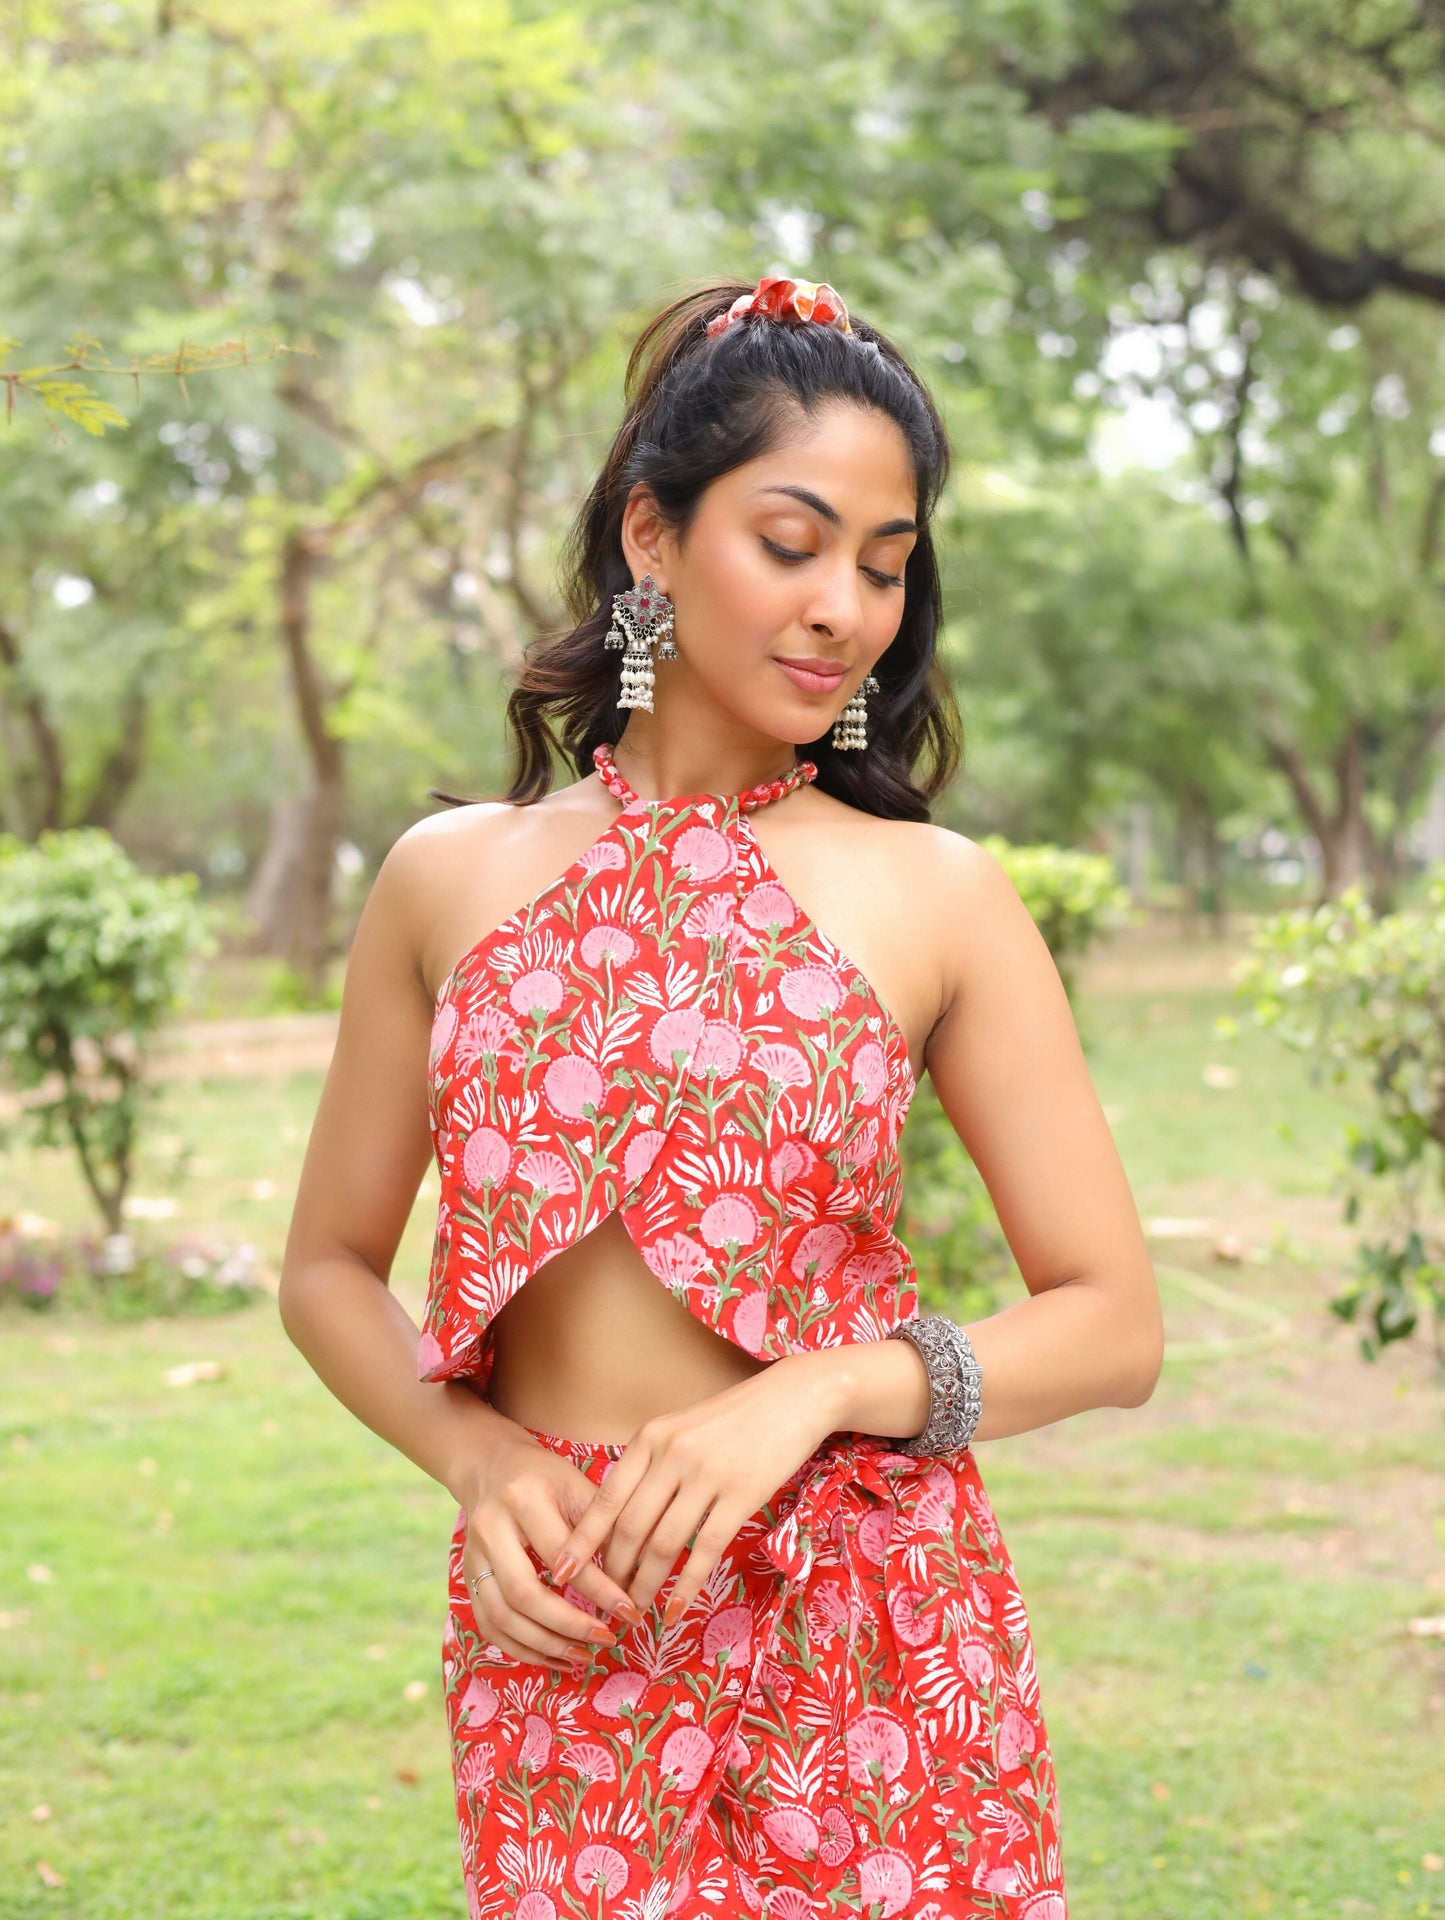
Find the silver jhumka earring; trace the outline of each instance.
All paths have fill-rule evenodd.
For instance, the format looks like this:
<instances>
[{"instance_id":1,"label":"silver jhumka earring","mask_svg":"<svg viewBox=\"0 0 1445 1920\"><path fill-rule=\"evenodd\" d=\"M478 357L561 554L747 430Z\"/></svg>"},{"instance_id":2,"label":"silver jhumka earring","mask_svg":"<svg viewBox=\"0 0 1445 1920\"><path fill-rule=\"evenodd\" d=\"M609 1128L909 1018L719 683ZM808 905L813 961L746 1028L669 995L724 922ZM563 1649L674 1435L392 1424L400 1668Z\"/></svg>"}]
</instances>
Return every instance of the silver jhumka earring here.
<instances>
[{"instance_id":1,"label":"silver jhumka earring","mask_svg":"<svg viewBox=\"0 0 1445 1920\"><path fill-rule=\"evenodd\" d=\"M613 596L612 623L603 644L610 648L625 648L618 707L651 711L653 704L653 646L657 642L657 659L674 659L679 656L674 640L674 606L667 594L645 573L636 586Z\"/></svg>"},{"instance_id":2,"label":"silver jhumka earring","mask_svg":"<svg viewBox=\"0 0 1445 1920\"><path fill-rule=\"evenodd\" d=\"M870 672L835 720L830 743L837 750L860 749L866 747L866 694L880 691L880 684Z\"/></svg>"}]
</instances>

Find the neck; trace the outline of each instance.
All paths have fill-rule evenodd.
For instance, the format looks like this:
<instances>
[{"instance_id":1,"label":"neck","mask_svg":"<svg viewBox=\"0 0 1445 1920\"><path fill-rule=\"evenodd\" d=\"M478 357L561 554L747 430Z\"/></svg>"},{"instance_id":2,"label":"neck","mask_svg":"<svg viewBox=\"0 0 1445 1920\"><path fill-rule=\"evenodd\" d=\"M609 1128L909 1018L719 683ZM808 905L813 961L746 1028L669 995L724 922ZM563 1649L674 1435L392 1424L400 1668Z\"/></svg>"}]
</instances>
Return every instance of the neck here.
<instances>
[{"instance_id":1,"label":"neck","mask_svg":"<svg viewBox=\"0 0 1445 1920\"><path fill-rule=\"evenodd\" d=\"M667 799L676 795L703 792L726 793L740 792L790 773L801 757L788 743L764 742L738 747L736 751L670 737L655 727L643 732L632 719L613 746L613 761L630 788L643 800Z\"/></svg>"}]
</instances>

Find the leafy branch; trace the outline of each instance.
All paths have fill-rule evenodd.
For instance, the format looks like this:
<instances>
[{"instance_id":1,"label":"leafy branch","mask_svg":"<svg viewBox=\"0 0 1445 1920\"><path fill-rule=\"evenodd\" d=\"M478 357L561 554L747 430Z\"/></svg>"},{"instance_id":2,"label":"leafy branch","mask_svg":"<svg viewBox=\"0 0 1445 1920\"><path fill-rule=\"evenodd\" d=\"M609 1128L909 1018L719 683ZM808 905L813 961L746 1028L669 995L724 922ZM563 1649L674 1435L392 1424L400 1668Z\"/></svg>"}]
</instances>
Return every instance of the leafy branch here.
<instances>
[{"instance_id":1,"label":"leafy branch","mask_svg":"<svg viewBox=\"0 0 1445 1920\"><path fill-rule=\"evenodd\" d=\"M254 350L245 336L204 348L184 341L173 351L133 357L129 365L92 357L101 351L101 342L92 336L77 333L65 342L64 351L71 357L57 364L6 370L4 365L21 343L16 337L0 335L0 381L6 386L6 422L13 421L17 394L26 394L48 413L71 421L93 436L102 435L108 427L127 427L129 419L85 381L63 377L72 373L118 375L132 379L139 403L141 375L165 374L174 377L189 408L188 374L212 372L238 365L249 367L286 354L315 354L315 348L277 343L260 354Z\"/></svg>"}]
</instances>

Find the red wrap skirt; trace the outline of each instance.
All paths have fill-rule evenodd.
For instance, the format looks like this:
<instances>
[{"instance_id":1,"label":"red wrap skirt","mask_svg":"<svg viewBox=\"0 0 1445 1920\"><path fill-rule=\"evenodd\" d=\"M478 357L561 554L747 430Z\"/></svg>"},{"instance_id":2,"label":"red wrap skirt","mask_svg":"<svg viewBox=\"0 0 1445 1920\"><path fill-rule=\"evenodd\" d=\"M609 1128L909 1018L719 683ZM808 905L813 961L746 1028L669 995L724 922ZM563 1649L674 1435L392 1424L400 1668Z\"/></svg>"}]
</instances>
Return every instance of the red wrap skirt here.
<instances>
[{"instance_id":1,"label":"red wrap skirt","mask_svg":"<svg viewBox=\"0 0 1445 1920\"><path fill-rule=\"evenodd\" d=\"M1066 1920L1057 1795L1025 1606L972 1449L914 1460L870 1435L834 1434L740 1530L682 1619L664 1628L661 1613L684 1552L639 1627L609 1619L621 1637L579 1677L505 1654L479 1632L461 1570L467 1516L460 1512L451 1543L443 1667L464 1876L471 1920L710 1920L747 1913L783 1920L858 1911L874 1920ZM599 1483L625 1449L527 1430ZM586 1613L599 1611L570 1584L565 1594Z\"/></svg>"}]
</instances>

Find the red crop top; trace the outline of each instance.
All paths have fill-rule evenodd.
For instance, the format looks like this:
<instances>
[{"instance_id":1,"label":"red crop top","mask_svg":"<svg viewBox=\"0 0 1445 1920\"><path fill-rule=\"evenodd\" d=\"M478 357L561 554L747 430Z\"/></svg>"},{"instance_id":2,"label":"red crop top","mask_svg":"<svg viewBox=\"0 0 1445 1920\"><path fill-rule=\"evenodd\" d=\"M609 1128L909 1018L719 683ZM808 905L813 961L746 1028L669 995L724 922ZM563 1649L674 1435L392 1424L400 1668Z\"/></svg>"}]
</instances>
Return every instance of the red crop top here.
<instances>
[{"instance_id":1,"label":"red crop top","mask_svg":"<svg viewBox=\"0 0 1445 1920\"><path fill-rule=\"evenodd\" d=\"M484 1391L491 1365L490 1322L539 1267L584 1237L615 1209L652 1274L706 1325L759 1358L879 1339L917 1312L915 1264L893 1229L902 1192L898 1137L915 1091L905 1037L857 966L810 920L767 861L748 817L778 794L775 782L740 794L698 793L644 802L624 782L604 745L593 759L621 812L567 870L464 955L437 994L428 1068L430 1128L442 1184L417 1371L424 1381L476 1375Z\"/></svg>"}]
</instances>

